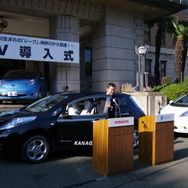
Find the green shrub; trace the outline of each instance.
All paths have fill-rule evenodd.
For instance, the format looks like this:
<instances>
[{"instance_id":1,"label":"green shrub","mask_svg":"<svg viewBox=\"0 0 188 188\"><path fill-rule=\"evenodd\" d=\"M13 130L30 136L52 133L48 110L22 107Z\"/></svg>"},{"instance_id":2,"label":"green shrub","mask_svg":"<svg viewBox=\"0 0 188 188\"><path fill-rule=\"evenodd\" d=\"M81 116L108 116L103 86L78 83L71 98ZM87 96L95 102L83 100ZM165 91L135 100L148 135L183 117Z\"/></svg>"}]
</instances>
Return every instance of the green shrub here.
<instances>
[{"instance_id":1,"label":"green shrub","mask_svg":"<svg viewBox=\"0 0 188 188\"><path fill-rule=\"evenodd\" d=\"M184 80L184 82L188 82L188 77L185 77Z\"/></svg>"},{"instance_id":2,"label":"green shrub","mask_svg":"<svg viewBox=\"0 0 188 188\"><path fill-rule=\"evenodd\" d=\"M152 90L152 91L157 92L161 92L161 90L165 88L167 85L157 85L159 86L154 86Z\"/></svg>"},{"instance_id":3,"label":"green shrub","mask_svg":"<svg viewBox=\"0 0 188 188\"><path fill-rule=\"evenodd\" d=\"M151 89L155 92L161 92L167 97L168 103L170 100L174 100L178 97L188 92L188 77L185 77L184 80L184 82L179 83L175 83L169 84L168 82L168 78L163 80L167 81L167 82L163 84L163 85L156 86Z\"/></svg>"},{"instance_id":4,"label":"green shrub","mask_svg":"<svg viewBox=\"0 0 188 188\"><path fill-rule=\"evenodd\" d=\"M170 84L171 82L171 78L168 76L164 76L163 78L162 76L161 83L163 85Z\"/></svg>"},{"instance_id":5,"label":"green shrub","mask_svg":"<svg viewBox=\"0 0 188 188\"><path fill-rule=\"evenodd\" d=\"M167 98L169 100L167 101L174 100L178 97L188 92L188 81L183 81L185 82L179 83L175 84L177 83L170 84L165 87L162 88L161 91Z\"/></svg>"}]
</instances>

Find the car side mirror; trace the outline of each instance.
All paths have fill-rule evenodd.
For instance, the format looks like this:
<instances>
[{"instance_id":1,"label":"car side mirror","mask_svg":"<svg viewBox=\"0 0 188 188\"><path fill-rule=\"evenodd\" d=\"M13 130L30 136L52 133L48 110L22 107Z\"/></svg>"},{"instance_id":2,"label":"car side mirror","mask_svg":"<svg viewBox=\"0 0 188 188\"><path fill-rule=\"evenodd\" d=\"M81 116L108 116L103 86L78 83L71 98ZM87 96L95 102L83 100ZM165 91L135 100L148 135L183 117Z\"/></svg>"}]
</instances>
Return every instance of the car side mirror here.
<instances>
[{"instance_id":1,"label":"car side mirror","mask_svg":"<svg viewBox=\"0 0 188 188\"><path fill-rule=\"evenodd\" d=\"M70 115L68 113L68 110L66 110L61 114L64 116Z\"/></svg>"},{"instance_id":2,"label":"car side mirror","mask_svg":"<svg viewBox=\"0 0 188 188\"><path fill-rule=\"evenodd\" d=\"M170 100L169 103L170 104L174 101L172 100Z\"/></svg>"}]
</instances>

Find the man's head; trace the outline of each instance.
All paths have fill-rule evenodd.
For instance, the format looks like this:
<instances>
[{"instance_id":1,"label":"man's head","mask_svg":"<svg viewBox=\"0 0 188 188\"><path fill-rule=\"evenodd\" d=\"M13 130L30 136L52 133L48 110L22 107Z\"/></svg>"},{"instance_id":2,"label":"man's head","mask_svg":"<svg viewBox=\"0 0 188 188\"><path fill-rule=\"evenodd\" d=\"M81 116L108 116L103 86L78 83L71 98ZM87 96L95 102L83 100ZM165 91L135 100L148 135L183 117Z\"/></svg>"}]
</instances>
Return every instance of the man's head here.
<instances>
[{"instance_id":1,"label":"man's head","mask_svg":"<svg viewBox=\"0 0 188 188\"><path fill-rule=\"evenodd\" d=\"M114 94L116 89L116 85L113 83L108 83L108 84L106 88L106 94L109 95L113 95Z\"/></svg>"}]
</instances>

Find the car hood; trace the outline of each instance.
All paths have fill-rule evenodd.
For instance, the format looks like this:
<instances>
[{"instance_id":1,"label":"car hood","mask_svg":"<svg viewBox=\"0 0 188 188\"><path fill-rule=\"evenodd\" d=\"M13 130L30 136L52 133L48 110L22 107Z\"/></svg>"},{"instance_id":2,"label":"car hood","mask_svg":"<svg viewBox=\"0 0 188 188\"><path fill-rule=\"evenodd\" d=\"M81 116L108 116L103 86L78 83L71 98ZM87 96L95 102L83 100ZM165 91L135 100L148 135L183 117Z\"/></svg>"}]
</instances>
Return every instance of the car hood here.
<instances>
[{"instance_id":1,"label":"car hood","mask_svg":"<svg viewBox=\"0 0 188 188\"><path fill-rule=\"evenodd\" d=\"M178 117L184 113L184 112L188 111L188 107L185 107L173 106L169 104L169 105L164 106L160 111L160 114L174 114L174 118Z\"/></svg>"},{"instance_id":2,"label":"car hood","mask_svg":"<svg viewBox=\"0 0 188 188\"><path fill-rule=\"evenodd\" d=\"M22 110L16 110L14 111L10 111L2 112L0 115L0 126L9 121L15 118L20 117L32 116L36 116L36 113L29 112Z\"/></svg>"},{"instance_id":3,"label":"car hood","mask_svg":"<svg viewBox=\"0 0 188 188\"><path fill-rule=\"evenodd\" d=\"M2 80L2 84L1 87L10 89L14 89L22 87L27 85L30 80L31 79L28 79L24 80Z\"/></svg>"}]
</instances>

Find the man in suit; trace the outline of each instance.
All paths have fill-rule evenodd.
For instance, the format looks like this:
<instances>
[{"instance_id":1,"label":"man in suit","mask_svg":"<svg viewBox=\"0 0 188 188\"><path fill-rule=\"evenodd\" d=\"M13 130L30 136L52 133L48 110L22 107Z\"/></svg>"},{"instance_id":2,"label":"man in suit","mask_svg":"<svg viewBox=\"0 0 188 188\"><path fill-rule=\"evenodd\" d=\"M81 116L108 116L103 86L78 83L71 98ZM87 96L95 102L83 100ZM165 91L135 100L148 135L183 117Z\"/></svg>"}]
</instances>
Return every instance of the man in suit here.
<instances>
[{"instance_id":1,"label":"man in suit","mask_svg":"<svg viewBox=\"0 0 188 188\"><path fill-rule=\"evenodd\" d=\"M109 118L114 117L115 117L115 113L117 109L116 109L117 107L114 101L113 100L113 94L114 94L116 89L116 85L113 83L108 83L106 89L106 95L109 95L109 97L106 97L108 98L101 100L103 99L97 99L96 101L92 102L88 109L87 114L90 115L91 115L91 111L94 107L96 111L95 113L98 114L105 114L107 113Z\"/></svg>"}]
</instances>

